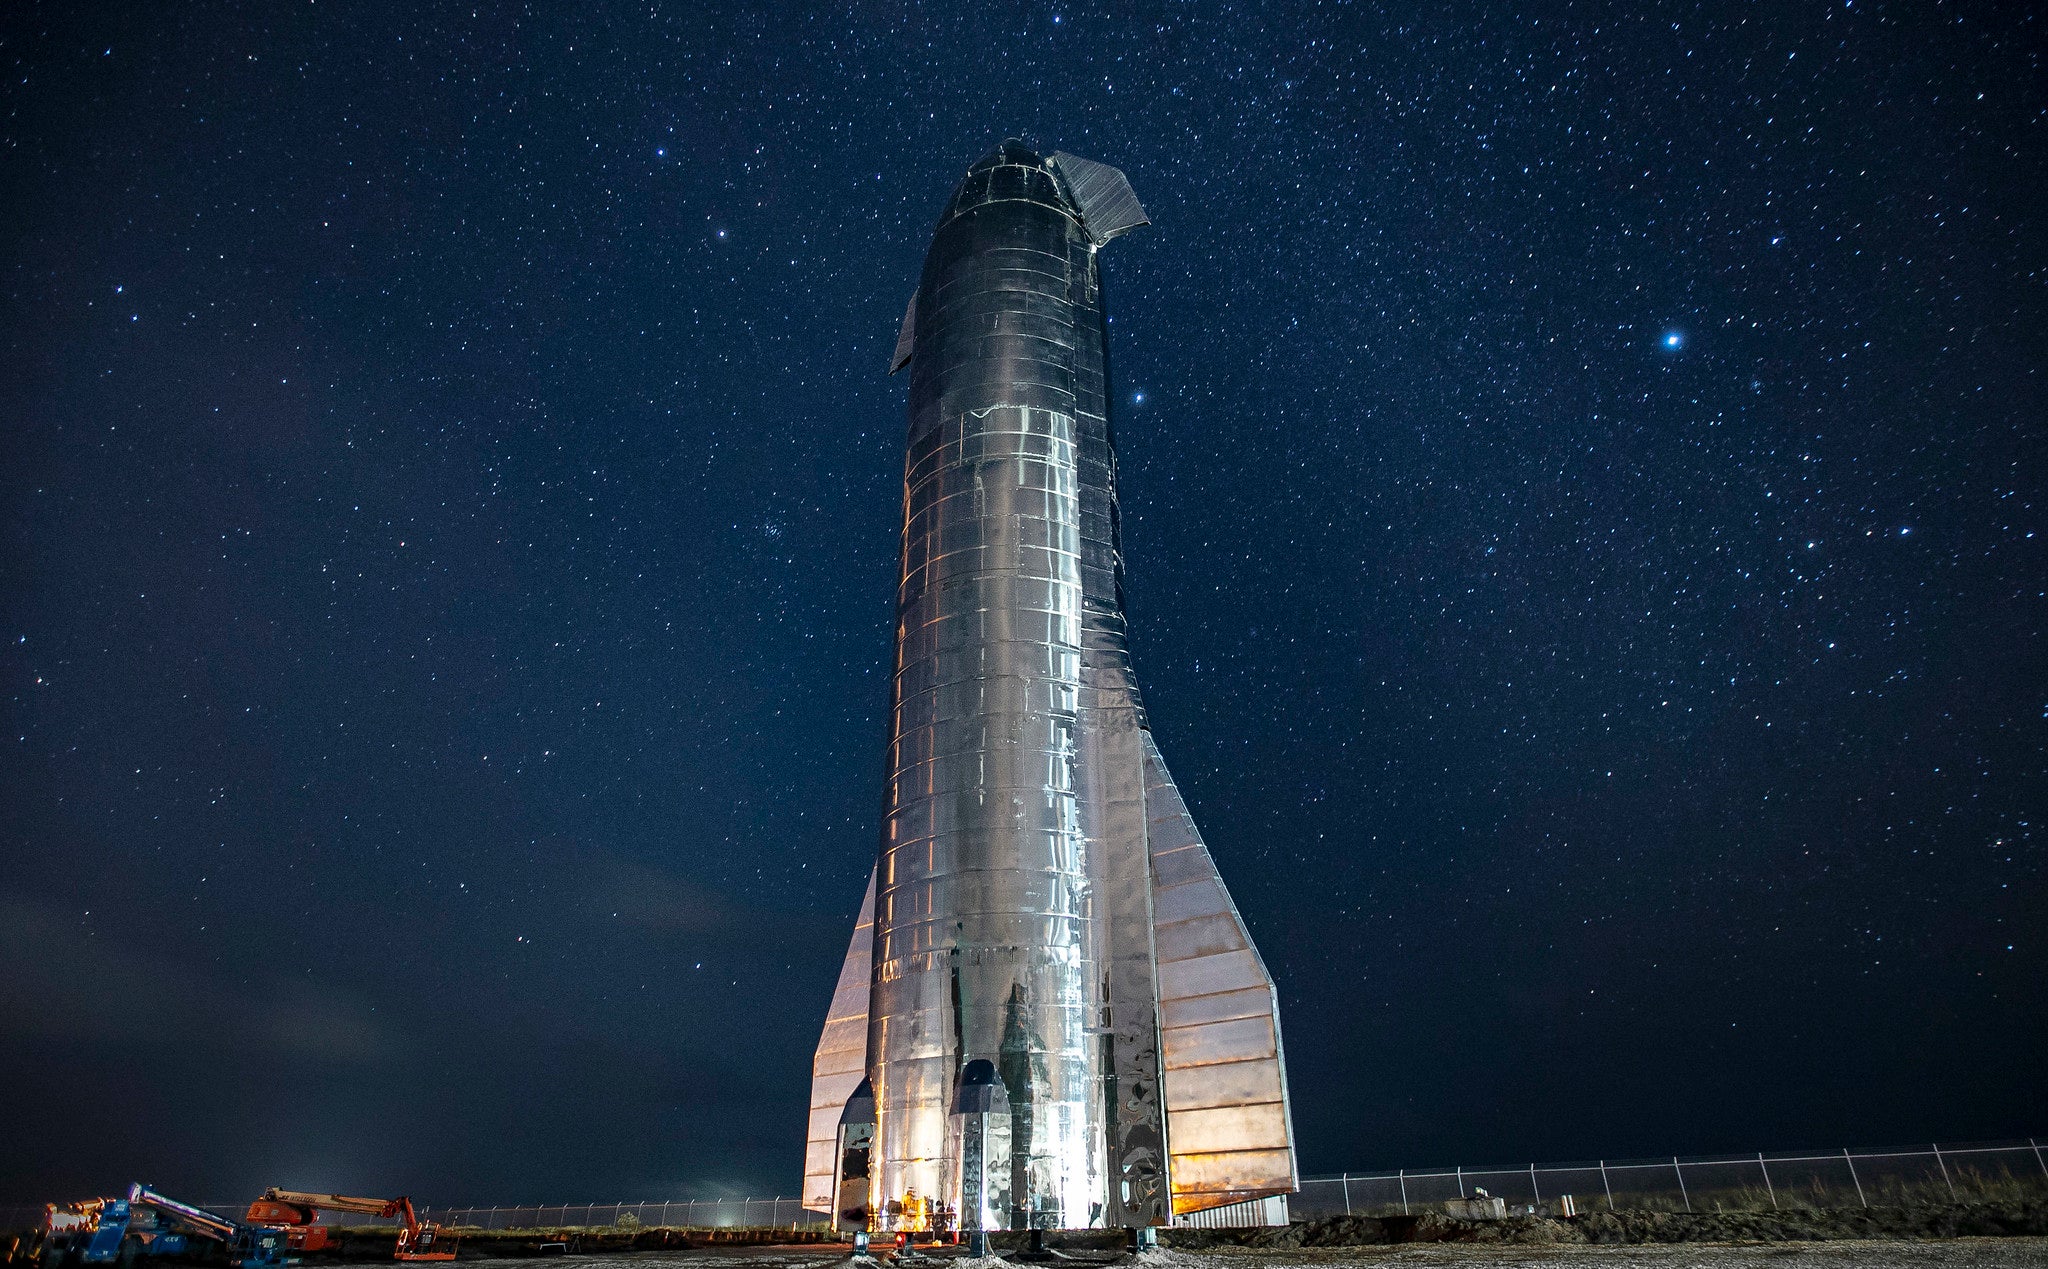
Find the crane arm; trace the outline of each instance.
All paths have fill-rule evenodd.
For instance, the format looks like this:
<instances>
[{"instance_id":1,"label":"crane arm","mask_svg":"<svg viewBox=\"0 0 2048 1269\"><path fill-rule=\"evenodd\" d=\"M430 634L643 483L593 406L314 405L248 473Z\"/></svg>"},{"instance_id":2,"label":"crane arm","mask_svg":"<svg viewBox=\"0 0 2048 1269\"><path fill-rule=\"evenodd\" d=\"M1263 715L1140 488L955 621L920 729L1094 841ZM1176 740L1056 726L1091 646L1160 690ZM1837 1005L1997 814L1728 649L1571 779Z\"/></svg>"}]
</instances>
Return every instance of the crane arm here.
<instances>
[{"instance_id":1,"label":"crane arm","mask_svg":"<svg viewBox=\"0 0 2048 1269\"><path fill-rule=\"evenodd\" d=\"M138 1183L131 1186L128 1197L132 1205L145 1205L171 1216L174 1220L221 1241L229 1241L243 1228L239 1223L200 1208L171 1199Z\"/></svg>"},{"instance_id":2,"label":"crane arm","mask_svg":"<svg viewBox=\"0 0 2048 1269\"><path fill-rule=\"evenodd\" d=\"M410 1205L406 1198L387 1199L289 1191L271 1187L262 1197L268 1201L310 1208L352 1212L390 1218L409 1211Z\"/></svg>"}]
</instances>

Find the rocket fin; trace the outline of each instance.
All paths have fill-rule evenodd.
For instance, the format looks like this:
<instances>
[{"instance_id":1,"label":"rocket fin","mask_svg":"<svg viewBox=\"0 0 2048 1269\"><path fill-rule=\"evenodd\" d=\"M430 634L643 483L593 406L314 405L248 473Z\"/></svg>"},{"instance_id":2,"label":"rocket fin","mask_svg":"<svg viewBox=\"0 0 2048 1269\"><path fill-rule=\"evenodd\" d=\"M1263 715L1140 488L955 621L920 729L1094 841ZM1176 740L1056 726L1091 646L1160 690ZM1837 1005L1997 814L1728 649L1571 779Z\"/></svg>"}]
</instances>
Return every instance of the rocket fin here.
<instances>
[{"instance_id":1,"label":"rocket fin","mask_svg":"<svg viewBox=\"0 0 2048 1269\"><path fill-rule=\"evenodd\" d=\"M917 294L913 291L900 326L898 337L891 359L889 374L893 375L909 363L913 356L917 301Z\"/></svg>"},{"instance_id":2,"label":"rocket fin","mask_svg":"<svg viewBox=\"0 0 2048 1269\"><path fill-rule=\"evenodd\" d=\"M836 1176L839 1120L849 1098L866 1077L867 1043L876 879L872 871L843 966L814 1057L802 1199L804 1209L821 1214L831 1214Z\"/></svg>"},{"instance_id":3,"label":"rocket fin","mask_svg":"<svg viewBox=\"0 0 2048 1269\"><path fill-rule=\"evenodd\" d=\"M1062 152L1051 155L1051 162L1065 181L1080 211L1083 225L1092 241L1099 246L1134 228L1150 224L1149 217L1139 202L1124 173L1117 168Z\"/></svg>"},{"instance_id":4,"label":"rocket fin","mask_svg":"<svg viewBox=\"0 0 2048 1269\"><path fill-rule=\"evenodd\" d=\"M1174 1211L1181 1214L1294 1191L1298 1182L1275 987L1159 753L1151 731L1144 731L1146 795L1169 1159Z\"/></svg>"}]
</instances>

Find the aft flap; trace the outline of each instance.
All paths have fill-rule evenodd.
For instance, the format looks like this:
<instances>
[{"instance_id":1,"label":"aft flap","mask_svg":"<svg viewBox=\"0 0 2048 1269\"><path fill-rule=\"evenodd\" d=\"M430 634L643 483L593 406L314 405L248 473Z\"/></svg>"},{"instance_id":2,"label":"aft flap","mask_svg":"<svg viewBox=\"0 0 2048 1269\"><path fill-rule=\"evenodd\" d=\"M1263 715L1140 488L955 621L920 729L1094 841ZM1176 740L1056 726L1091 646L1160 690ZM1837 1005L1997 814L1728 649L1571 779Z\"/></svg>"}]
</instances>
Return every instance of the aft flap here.
<instances>
[{"instance_id":1,"label":"aft flap","mask_svg":"<svg viewBox=\"0 0 2048 1269\"><path fill-rule=\"evenodd\" d=\"M1174 1212L1182 1214L1293 1191L1297 1181L1275 987L1158 751L1151 732L1144 731L1144 761L1165 1100Z\"/></svg>"},{"instance_id":2,"label":"aft flap","mask_svg":"<svg viewBox=\"0 0 2048 1269\"><path fill-rule=\"evenodd\" d=\"M875 877L872 871L814 1059L802 1196L804 1209L829 1214L836 1176L837 1130L848 1099L865 1079L875 897Z\"/></svg>"},{"instance_id":3,"label":"aft flap","mask_svg":"<svg viewBox=\"0 0 2048 1269\"><path fill-rule=\"evenodd\" d=\"M1093 242L1099 246L1132 229L1151 222L1122 171L1114 167L1059 151L1050 160L1065 181L1080 211L1083 224Z\"/></svg>"}]
</instances>

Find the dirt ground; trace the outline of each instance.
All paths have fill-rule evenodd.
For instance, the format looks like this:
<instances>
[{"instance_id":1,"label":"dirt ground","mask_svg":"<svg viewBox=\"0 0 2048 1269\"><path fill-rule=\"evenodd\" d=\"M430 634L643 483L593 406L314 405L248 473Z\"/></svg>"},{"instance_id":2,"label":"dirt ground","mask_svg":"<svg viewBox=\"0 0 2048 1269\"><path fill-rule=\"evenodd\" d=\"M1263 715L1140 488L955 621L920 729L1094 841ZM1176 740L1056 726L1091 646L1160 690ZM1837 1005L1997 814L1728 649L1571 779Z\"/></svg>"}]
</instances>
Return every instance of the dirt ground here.
<instances>
[{"instance_id":1,"label":"dirt ground","mask_svg":"<svg viewBox=\"0 0 2048 1269\"><path fill-rule=\"evenodd\" d=\"M1186 1264L1171 1269L1253 1269L1248 1259L1271 1264L1274 1269L1428 1269L1456 1266L1491 1269L1620 1269L1642 1265L1649 1269L1842 1269L1881 1266L1909 1269L1961 1269L1966 1266L2005 1269L2048 1265L2048 1238L1972 1238L1926 1242L1846 1240L1791 1244L1703 1244L1536 1247L1507 1245L1411 1244L1384 1248L1355 1248L1271 1253L1186 1255Z\"/></svg>"},{"instance_id":2,"label":"dirt ground","mask_svg":"<svg viewBox=\"0 0 2048 1269\"><path fill-rule=\"evenodd\" d=\"M1199 1252L1165 1251L1113 1261L1093 1258L1056 1262L1077 1269L1114 1264L1133 1269L1602 1269L1865 1269L2030 1269L2048 1266L2048 1237L1946 1239L1937 1241L1859 1240L1795 1243L1531 1247L1510 1245L1427 1244L1312 1250L1215 1249ZM574 1257L575 1269L646 1269L673 1264L674 1269L849 1269L850 1261L819 1249L765 1247L733 1250L638 1254L629 1258ZM997 1259L975 1261L955 1256L925 1258L919 1269L1037 1269ZM463 1264L511 1269L533 1269L531 1260L465 1260Z\"/></svg>"}]
</instances>

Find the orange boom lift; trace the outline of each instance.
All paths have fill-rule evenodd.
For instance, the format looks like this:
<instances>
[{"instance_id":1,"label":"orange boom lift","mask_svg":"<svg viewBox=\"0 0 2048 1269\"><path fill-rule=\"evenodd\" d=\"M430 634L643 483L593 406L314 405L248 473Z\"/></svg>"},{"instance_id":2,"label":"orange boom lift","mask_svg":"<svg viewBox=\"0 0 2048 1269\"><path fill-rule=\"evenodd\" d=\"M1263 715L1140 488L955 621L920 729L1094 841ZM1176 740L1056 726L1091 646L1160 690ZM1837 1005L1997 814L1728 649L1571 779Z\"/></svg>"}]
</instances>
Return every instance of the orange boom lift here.
<instances>
[{"instance_id":1,"label":"orange boom lift","mask_svg":"<svg viewBox=\"0 0 2048 1269\"><path fill-rule=\"evenodd\" d=\"M318 1224L320 1210L344 1211L403 1221L397 1240L395 1259L402 1261L455 1261L456 1250L438 1248L439 1223L419 1221L408 1197L385 1199L288 1191L273 1187L249 1206L244 1219L251 1224L279 1226L286 1230L288 1246L295 1251L316 1252L330 1245L327 1227Z\"/></svg>"}]
</instances>

